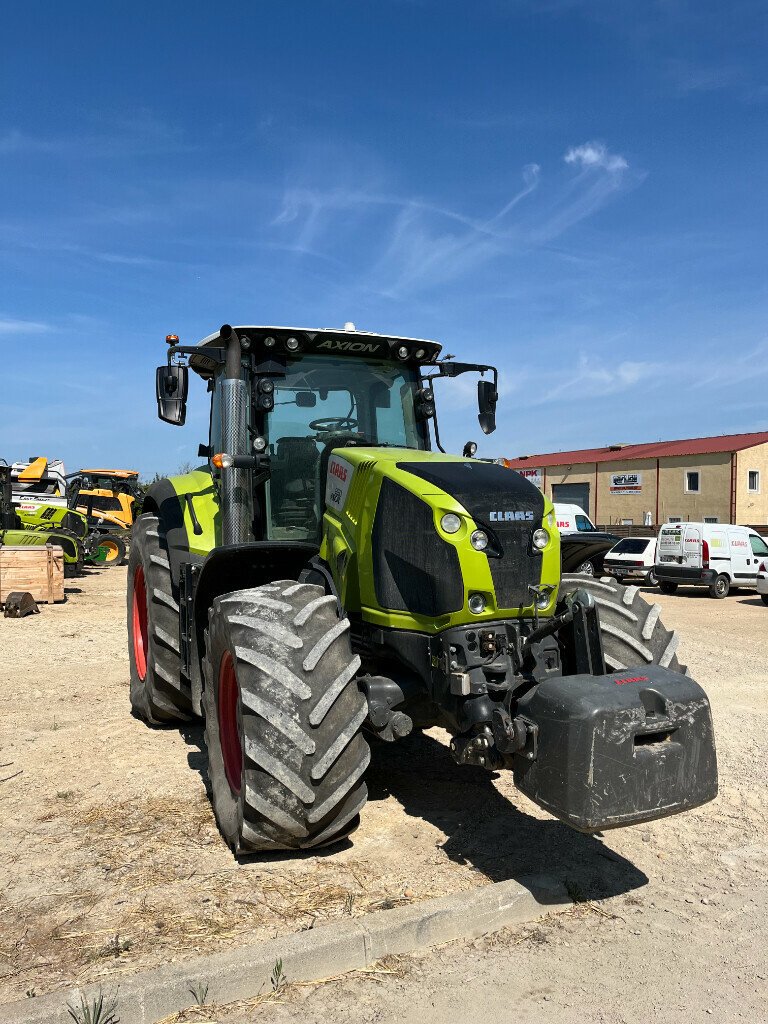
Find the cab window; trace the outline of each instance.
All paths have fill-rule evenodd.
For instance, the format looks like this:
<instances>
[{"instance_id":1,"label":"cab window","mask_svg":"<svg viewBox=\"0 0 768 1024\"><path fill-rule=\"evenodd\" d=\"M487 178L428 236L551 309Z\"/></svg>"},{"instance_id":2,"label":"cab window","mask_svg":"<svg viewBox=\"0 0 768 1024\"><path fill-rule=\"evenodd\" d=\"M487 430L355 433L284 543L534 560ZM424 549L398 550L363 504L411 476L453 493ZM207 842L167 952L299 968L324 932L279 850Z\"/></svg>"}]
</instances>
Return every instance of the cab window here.
<instances>
[{"instance_id":1,"label":"cab window","mask_svg":"<svg viewBox=\"0 0 768 1024\"><path fill-rule=\"evenodd\" d=\"M768 556L768 545L763 538L754 535L750 535L750 541L753 555L758 556Z\"/></svg>"}]
</instances>

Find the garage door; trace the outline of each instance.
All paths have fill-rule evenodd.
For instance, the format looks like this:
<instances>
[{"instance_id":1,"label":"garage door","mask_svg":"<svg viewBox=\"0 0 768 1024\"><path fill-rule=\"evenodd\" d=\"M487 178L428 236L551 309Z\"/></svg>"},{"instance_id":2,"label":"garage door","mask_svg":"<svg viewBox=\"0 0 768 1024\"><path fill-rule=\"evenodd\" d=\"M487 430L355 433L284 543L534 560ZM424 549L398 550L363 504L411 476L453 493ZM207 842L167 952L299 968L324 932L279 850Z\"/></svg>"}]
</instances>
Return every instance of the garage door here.
<instances>
[{"instance_id":1,"label":"garage door","mask_svg":"<svg viewBox=\"0 0 768 1024\"><path fill-rule=\"evenodd\" d=\"M590 507L589 503L590 493L590 487L589 483L570 483L566 484L552 484L553 501L559 503L568 503L578 505L588 514Z\"/></svg>"}]
</instances>

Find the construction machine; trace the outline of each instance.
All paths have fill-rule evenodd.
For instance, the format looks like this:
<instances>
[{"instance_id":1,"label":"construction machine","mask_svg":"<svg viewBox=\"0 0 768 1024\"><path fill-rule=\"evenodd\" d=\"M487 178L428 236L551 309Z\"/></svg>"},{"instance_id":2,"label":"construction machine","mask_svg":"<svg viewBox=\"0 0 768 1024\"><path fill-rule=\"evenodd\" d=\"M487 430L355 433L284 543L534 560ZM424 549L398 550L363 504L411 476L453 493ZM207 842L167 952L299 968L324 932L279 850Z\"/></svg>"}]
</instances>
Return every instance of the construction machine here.
<instances>
[{"instance_id":1,"label":"construction machine","mask_svg":"<svg viewBox=\"0 0 768 1024\"><path fill-rule=\"evenodd\" d=\"M84 558L82 541L77 531L69 528L73 525L78 528L77 520L60 520L57 524L50 521L62 511L55 506L51 506L52 510L51 516L46 518L42 508L39 520L31 524L25 521L25 512L20 513L13 499L12 480L12 469L4 460L0 460L0 545L15 546L43 546L50 544L61 546L64 556L64 572L66 577L78 576L82 569ZM35 519L38 513L30 513Z\"/></svg>"},{"instance_id":2,"label":"construction machine","mask_svg":"<svg viewBox=\"0 0 768 1024\"><path fill-rule=\"evenodd\" d=\"M111 567L124 564L128 532L123 525L112 531L105 527L98 516L89 514L87 508L78 507L77 490L71 489L62 460L48 460L44 457L31 457L28 462L14 462L12 468L12 490L15 509L23 526L28 529L65 529L77 536L82 546L85 564Z\"/></svg>"},{"instance_id":3,"label":"construction machine","mask_svg":"<svg viewBox=\"0 0 768 1024\"><path fill-rule=\"evenodd\" d=\"M522 476L472 457L477 446L469 442L462 457L446 454L440 443L434 391L446 377L478 375L478 421L485 434L494 430L498 391L495 367L442 358L435 342L361 332L349 323L343 330L224 326L193 347L170 335L166 359L155 373L159 417L174 426L185 423L189 369L206 380L211 397L210 435L198 470L153 484L134 527L129 561L127 601L131 704L135 713L153 726L204 716L213 807L222 834L234 852L315 848L338 842L354 830L364 807L371 742L397 742L414 730L442 726L457 764L512 771L517 785L530 799L577 830L593 832L670 815L712 800L717 790L716 754L708 699L677 659L677 638L637 591L604 579L561 575L560 540L551 502Z\"/></svg>"},{"instance_id":4,"label":"construction machine","mask_svg":"<svg viewBox=\"0 0 768 1024\"><path fill-rule=\"evenodd\" d=\"M83 468L76 473L67 475L67 495L70 506L87 515L94 529L104 534L115 533L119 535L131 529L135 518L135 509L140 498L139 473L133 470Z\"/></svg>"}]
</instances>

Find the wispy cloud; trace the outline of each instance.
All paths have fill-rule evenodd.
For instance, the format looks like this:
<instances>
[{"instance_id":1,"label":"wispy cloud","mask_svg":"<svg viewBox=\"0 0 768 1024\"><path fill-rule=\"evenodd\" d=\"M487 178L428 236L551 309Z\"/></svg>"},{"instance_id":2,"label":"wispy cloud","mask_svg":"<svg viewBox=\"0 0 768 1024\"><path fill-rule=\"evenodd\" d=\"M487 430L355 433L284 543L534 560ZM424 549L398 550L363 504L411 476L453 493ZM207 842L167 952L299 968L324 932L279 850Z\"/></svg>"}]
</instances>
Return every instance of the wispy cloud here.
<instances>
[{"instance_id":1,"label":"wispy cloud","mask_svg":"<svg viewBox=\"0 0 768 1024\"><path fill-rule=\"evenodd\" d=\"M110 120L109 125L95 124L74 127L64 135L36 135L13 127L0 134L0 156L30 156L43 154L65 158L71 157L92 159L96 158L133 157L173 152L188 152L194 148L181 128L162 121L148 111L139 111L127 117Z\"/></svg>"},{"instance_id":2,"label":"wispy cloud","mask_svg":"<svg viewBox=\"0 0 768 1024\"><path fill-rule=\"evenodd\" d=\"M591 141L568 149L564 156L565 163L579 166L585 169L602 169L611 173L617 173L628 169L628 162L623 156L610 153L604 143Z\"/></svg>"},{"instance_id":3,"label":"wispy cloud","mask_svg":"<svg viewBox=\"0 0 768 1024\"><path fill-rule=\"evenodd\" d=\"M629 167L624 157L611 153L603 143L592 142L569 149L565 156L566 164L576 164L580 174L563 181L563 173L552 175L542 192L543 169L533 161L522 168L520 185L491 215L473 216L419 197L403 197L375 188L288 188L271 226L280 234L291 231L291 242L280 241L310 255L318 255L332 246L335 252L345 251L345 238L353 242L361 233L382 241L377 253L356 268L362 288L389 298L413 297L416 293L463 278L497 258L521 255L550 241L595 211L624 186Z\"/></svg>"},{"instance_id":4,"label":"wispy cloud","mask_svg":"<svg viewBox=\"0 0 768 1024\"><path fill-rule=\"evenodd\" d=\"M40 334L50 332L53 328L48 324L43 322L0 317L0 335Z\"/></svg>"},{"instance_id":5,"label":"wispy cloud","mask_svg":"<svg viewBox=\"0 0 768 1024\"><path fill-rule=\"evenodd\" d=\"M544 405L555 400L561 403L620 394L659 378L662 365L653 361L614 360L609 358L602 360L599 356L582 353L575 366L566 367L554 374L555 384L528 400L523 399L523 404L530 406Z\"/></svg>"}]
</instances>

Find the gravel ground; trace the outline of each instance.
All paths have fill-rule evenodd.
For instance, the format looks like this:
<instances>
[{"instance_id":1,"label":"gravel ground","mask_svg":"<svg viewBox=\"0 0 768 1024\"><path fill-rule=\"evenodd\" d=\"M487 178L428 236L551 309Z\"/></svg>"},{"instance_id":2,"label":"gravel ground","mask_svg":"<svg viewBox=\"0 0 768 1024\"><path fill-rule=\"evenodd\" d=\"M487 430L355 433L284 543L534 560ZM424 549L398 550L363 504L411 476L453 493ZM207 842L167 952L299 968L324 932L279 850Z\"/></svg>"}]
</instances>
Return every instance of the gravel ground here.
<instances>
[{"instance_id":1,"label":"gravel ground","mask_svg":"<svg viewBox=\"0 0 768 1024\"><path fill-rule=\"evenodd\" d=\"M363 913L542 870L568 882L576 906L531 928L384 964L378 971L321 986L291 987L258 1006L188 1016L230 1022L255 1019L360 1020L514 1017L539 1021L676 1019L768 1020L765 998L767 826L766 742L768 609L746 591L718 603L697 592L671 597L655 594L667 625L682 631L681 655L713 700L722 792L715 802L690 814L593 838L579 835L550 818L513 789L510 777L455 767L439 731L375 749L369 784L371 796L361 828L344 848L318 856L234 859L218 836L205 791L205 760L199 727L151 730L129 716L124 616L125 569L112 569L69 582L69 602L22 621L0 620L0 810L0 1002L103 978L109 986L137 969L298 930L334 916Z\"/></svg>"}]
</instances>

